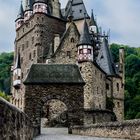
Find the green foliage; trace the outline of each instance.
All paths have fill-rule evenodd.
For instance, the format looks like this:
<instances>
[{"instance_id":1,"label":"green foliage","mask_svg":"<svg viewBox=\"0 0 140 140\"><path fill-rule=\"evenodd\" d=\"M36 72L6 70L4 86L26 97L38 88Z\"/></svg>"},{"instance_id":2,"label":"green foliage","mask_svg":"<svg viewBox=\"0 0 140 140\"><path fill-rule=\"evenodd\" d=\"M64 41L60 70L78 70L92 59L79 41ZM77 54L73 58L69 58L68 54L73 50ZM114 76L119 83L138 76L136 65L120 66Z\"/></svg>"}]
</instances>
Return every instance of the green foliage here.
<instances>
[{"instance_id":1,"label":"green foliage","mask_svg":"<svg viewBox=\"0 0 140 140\"><path fill-rule=\"evenodd\" d=\"M127 46L115 44L112 44L111 46L111 50L113 54L113 59L114 57L115 62L119 62L119 48L122 48L122 46L125 50L125 67L126 73L125 90L125 118L128 119L135 119L140 118L140 48L134 48Z\"/></svg>"},{"instance_id":2,"label":"green foliage","mask_svg":"<svg viewBox=\"0 0 140 140\"><path fill-rule=\"evenodd\" d=\"M0 97L4 98L5 100L9 101L9 96L5 94L5 93L0 91Z\"/></svg>"},{"instance_id":3,"label":"green foliage","mask_svg":"<svg viewBox=\"0 0 140 140\"><path fill-rule=\"evenodd\" d=\"M9 94L10 92L10 70L13 60L13 53L1 53L0 56L0 90L6 92L4 93Z\"/></svg>"}]
</instances>

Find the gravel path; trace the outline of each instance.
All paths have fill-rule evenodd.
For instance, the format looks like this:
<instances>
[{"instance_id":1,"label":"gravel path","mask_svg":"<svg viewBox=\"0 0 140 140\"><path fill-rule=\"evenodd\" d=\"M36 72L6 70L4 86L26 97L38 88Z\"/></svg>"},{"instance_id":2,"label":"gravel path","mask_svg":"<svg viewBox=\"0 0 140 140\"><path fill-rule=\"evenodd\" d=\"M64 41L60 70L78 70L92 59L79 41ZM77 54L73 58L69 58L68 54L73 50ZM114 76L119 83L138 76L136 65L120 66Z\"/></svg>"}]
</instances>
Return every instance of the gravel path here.
<instances>
[{"instance_id":1,"label":"gravel path","mask_svg":"<svg viewBox=\"0 0 140 140\"><path fill-rule=\"evenodd\" d=\"M119 140L121 139L116 139L110 138L112 139L106 138L101 138L89 137L85 136L71 135L68 134L68 130L65 128L49 128L45 129L42 129L42 134L39 136L33 139L36 140Z\"/></svg>"}]
</instances>

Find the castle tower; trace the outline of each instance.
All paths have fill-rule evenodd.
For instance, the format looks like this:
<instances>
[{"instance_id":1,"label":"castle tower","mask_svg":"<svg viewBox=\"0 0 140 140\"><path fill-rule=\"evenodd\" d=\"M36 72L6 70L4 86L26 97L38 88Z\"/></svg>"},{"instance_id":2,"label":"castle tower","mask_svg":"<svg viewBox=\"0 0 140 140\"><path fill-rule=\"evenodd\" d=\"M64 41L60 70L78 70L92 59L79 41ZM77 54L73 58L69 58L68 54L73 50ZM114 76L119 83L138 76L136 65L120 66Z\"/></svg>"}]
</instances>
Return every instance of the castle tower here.
<instances>
[{"instance_id":1,"label":"castle tower","mask_svg":"<svg viewBox=\"0 0 140 140\"><path fill-rule=\"evenodd\" d=\"M81 72L83 78L86 83L86 85L84 87L84 108L87 109L93 109L94 105L93 100L93 87L92 89L93 79L92 67L93 63L92 65L93 59L93 48L92 43L90 39L89 29L85 18L84 22L80 38L78 45L77 44L78 50L78 61ZM90 73L90 77L89 75Z\"/></svg>"},{"instance_id":2,"label":"castle tower","mask_svg":"<svg viewBox=\"0 0 140 140\"><path fill-rule=\"evenodd\" d=\"M22 2L21 4L17 18L15 22L16 24L16 29L20 28L21 26L24 22L24 12Z\"/></svg>"},{"instance_id":3,"label":"castle tower","mask_svg":"<svg viewBox=\"0 0 140 140\"><path fill-rule=\"evenodd\" d=\"M93 48L92 43L90 39L90 36L88 26L86 20L84 21L83 30L81 34L80 40L77 46L78 46L78 62L91 61L93 61Z\"/></svg>"},{"instance_id":4,"label":"castle tower","mask_svg":"<svg viewBox=\"0 0 140 140\"><path fill-rule=\"evenodd\" d=\"M33 13L32 6L32 0L26 0L25 6L24 17L24 21L25 23L28 19L29 20Z\"/></svg>"}]
</instances>

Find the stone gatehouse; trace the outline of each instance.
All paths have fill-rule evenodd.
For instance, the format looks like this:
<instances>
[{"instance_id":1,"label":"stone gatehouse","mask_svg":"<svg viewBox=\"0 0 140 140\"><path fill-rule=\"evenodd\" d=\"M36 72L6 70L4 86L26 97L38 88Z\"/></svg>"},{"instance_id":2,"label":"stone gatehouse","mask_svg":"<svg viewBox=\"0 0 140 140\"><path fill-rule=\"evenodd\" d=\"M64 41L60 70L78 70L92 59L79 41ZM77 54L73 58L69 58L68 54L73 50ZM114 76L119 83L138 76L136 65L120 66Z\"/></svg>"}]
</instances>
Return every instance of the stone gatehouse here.
<instances>
[{"instance_id":1,"label":"stone gatehouse","mask_svg":"<svg viewBox=\"0 0 140 140\"><path fill-rule=\"evenodd\" d=\"M41 111L43 107L44 104L51 100L55 99L59 100L65 104L67 108L67 120L68 126L79 125L83 125L84 123L84 111L83 113L84 107L84 100L83 87L85 83L84 82L81 76L79 69L77 65L61 65L55 64L51 65L37 64L33 64L31 68L24 83L25 85L25 108L24 110L26 114L31 117L32 120L36 129L35 135L40 133L41 115Z\"/></svg>"}]
</instances>

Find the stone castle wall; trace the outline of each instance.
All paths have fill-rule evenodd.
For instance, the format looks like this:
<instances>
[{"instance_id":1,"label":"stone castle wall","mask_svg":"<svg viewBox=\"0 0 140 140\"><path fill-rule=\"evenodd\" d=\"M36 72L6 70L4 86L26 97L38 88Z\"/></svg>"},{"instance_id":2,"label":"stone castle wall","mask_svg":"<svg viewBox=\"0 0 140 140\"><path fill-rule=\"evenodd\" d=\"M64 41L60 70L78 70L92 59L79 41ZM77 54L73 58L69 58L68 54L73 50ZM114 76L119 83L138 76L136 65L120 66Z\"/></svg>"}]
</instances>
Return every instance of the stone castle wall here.
<instances>
[{"instance_id":1,"label":"stone castle wall","mask_svg":"<svg viewBox=\"0 0 140 140\"><path fill-rule=\"evenodd\" d=\"M118 138L127 139L136 140L140 140L140 120L129 120L131 121L118 122L114 122L99 124L92 125L83 127L84 126L79 126L71 128L72 135L73 134L84 135L98 137L103 137Z\"/></svg>"},{"instance_id":2,"label":"stone castle wall","mask_svg":"<svg viewBox=\"0 0 140 140\"><path fill-rule=\"evenodd\" d=\"M105 74L96 67L93 63L89 62L85 62L80 64L79 65L83 79L85 80L86 84L84 87L84 105L85 109L106 109L106 96L105 81L106 83L105 78Z\"/></svg>"},{"instance_id":3,"label":"stone castle wall","mask_svg":"<svg viewBox=\"0 0 140 140\"><path fill-rule=\"evenodd\" d=\"M2 98L0 96L0 139L3 140L32 140L33 138L33 127L31 122L29 118L22 112L14 106L12 105L8 102Z\"/></svg>"},{"instance_id":4,"label":"stone castle wall","mask_svg":"<svg viewBox=\"0 0 140 140\"><path fill-rule=\"evenodd\" d=\"M84 100L83 95L83 85L77 85L59 84L61 85L56 84L50 85L45 84L43 85L26 85L25 100L25 105L24 112L30 117L33 122L35 129L34 134L36 135L40 134L41 117L41 111L45 103L46 103L51 100L55 99L59 100L64 103L67 107L68 113L68 126L75 125L82 125L83 123L84 118L83 109L84 103L83 105Z\"/></svg>"}]
</instances>

